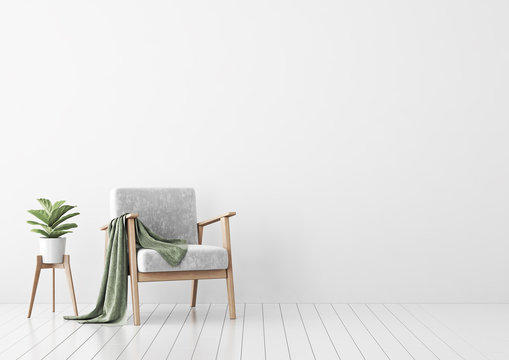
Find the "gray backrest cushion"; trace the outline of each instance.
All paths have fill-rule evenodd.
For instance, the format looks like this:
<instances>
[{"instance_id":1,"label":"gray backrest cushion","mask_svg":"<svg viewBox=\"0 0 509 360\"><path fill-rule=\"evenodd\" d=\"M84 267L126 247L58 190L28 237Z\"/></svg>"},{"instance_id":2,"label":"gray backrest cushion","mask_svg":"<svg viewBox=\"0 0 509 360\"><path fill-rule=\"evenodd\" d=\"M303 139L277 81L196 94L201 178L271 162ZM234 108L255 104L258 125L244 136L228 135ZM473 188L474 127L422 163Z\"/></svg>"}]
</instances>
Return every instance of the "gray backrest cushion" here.
<instances>
[{"instance_id":1,"label":"gray backrest cushion","mask_svg":"<svg viewBox=\"0 0 509 360\"><path fill-rule=\"evenodd\" d=\"M197 222L195 192L194 189L188 188L116 188L111 191L110 208L112 219L126 213L138 213L141 221L150 229L155 233L165 238L172 239L181 239L186 240L188 244L197 244Z\"/></svg>"}]
</instances>

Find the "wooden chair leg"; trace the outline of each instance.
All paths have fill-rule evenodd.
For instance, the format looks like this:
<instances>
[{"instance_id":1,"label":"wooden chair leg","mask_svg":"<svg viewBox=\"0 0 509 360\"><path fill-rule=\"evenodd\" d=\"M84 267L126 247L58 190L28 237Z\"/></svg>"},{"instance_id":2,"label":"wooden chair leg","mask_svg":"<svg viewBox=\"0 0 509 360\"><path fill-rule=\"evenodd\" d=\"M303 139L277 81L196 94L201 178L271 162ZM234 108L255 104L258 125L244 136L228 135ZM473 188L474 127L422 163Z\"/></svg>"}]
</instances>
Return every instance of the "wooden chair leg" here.
<instances>
[{"instance_id":1,"label":"wooden chair leg","mask_svg":"<svg viewBox=\"0 0 509 360\"><path fill-rule=\"evenodd\" d=\"M78 316L78 311L77 307L76 300L73 283L71 270L70 265L70 259L69 255L64 255L64 267L68 281L68 284L71 298L75 315Z\"/></svg>"},{"instance_id":2,"label":"wooden chair leg","mask_svg":"<svg viewBox=\"0 0 509 360\"><path fill-rule=\"evenodd\" d=\"M35 273L34 278L33 286L31 296L28 314L27 318L30 318L32 313L33 305L36 293L41 270L42 266L42 256L38 255L40 256L37 256Z\"/></svg>"},{"instance_id":3,"label":"wooden chair leg","mask_svg":"<svg viewBox=\"0 0 509 360\"><path fill-rule=\"evenodd\" d=\"M133 311L134 325L139 327L140 323L140 315L139 300L138 281L132 276L130 276L131 280L131 289L132 301Z\"/></svg>"},{"instance_id":4,"label":"wooden chair leg","mask_svg":"<svg viewBox=\"0 0 509 360\"><path fill-rule=\"evenodd\" d=\"M227 286L228 304L229 308L230 319L236 319L235 298L234 291L233 272L230 266L227 270L227 276L226 280Z\"/></svg>"},{"instance_id":5,"label":"wooden chair leg","mask_svg":"<svg viewBox=\"0 0 509 360\"><path fill-rule=\"evenodd\" d=\"M195 307L196 306L197 290L198 284L198 280L193 280L192 286L191 303L191 307Z\"/></svg>"},{"instance_id":6,"label":"wooden chair leg","mask_svg":"<svg viewBox=\"0 0 509 360\"><path fill-rule=\"evenodd\" d=\"M234 294L233 272L232 267L231 245L230 236L230 232L229 221L228 217L221 218L223 238L223 247L227 250L228 254L228 267L226 270L226 276L227 290L228 300L230 319L236 319L235 299Z\"/></svg>"},{"instance_id":7,"label":"wooden chair leg","mask_svg":"<svg viewBox=\"0 0 509 360\"><path fill-rule=\"evenodd\" d=\"M198 280L193 280L192 288L191 301L191 307L195 307L196 305L197 294ZM203 232L204 228L198 224L197 228L198 240L198 244L200 245L202 244Z\"/></svg>"},{"instance_id":8,"label":"wooden chair leg","mask_svg":"<svg viewBox=\"0 0 509 360\"><path fill-rule=\"evenodd\" d=\"M138 278L137 259L135 227L134 218L127 219L128 253L129 263L129 271L131 282L131 290L133 310L133 318L135 327L140 325L139 293L138 286Z\"/></svg>"}]
</instances>

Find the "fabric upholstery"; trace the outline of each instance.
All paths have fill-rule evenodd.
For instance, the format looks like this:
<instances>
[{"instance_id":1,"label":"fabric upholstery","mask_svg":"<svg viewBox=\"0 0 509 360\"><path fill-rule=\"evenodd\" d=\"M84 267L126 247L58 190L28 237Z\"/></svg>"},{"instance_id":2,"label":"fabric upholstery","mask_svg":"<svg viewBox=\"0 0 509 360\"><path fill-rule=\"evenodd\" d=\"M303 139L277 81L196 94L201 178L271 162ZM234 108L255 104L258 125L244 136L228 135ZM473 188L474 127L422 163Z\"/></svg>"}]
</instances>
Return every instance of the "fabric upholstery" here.
<instances>
[{"instance_id":1,"label":"fabric upholstery","mask_svg":"<svg viewBox=\"0 0 509 360\"><path fill-rule=\"evenodd\" d=\"M111 191L110 207L111 213L111 217L115 218L125 213L138 213L141 221L154 233L166 239L177 239L186 240L188 244L197 244L197 222L195 194L194 189L188 188L116 188Z\"/></svg>"},{"instance_id":2,"label":"fabric upholstery","mask_svg":"<svg viewBox=\"0 0 509 360\"><path fill-rule=\"evenodd\" d=\"M226 269L228 266L228 257L226 249L221 247L205 245L189 245L186 256L182 260L178 266L171 267L157 251L150 249L139 249L137 255L138 271L143 272L156 272L179 271L205 270Z\"/></svg>"}]
</instances>

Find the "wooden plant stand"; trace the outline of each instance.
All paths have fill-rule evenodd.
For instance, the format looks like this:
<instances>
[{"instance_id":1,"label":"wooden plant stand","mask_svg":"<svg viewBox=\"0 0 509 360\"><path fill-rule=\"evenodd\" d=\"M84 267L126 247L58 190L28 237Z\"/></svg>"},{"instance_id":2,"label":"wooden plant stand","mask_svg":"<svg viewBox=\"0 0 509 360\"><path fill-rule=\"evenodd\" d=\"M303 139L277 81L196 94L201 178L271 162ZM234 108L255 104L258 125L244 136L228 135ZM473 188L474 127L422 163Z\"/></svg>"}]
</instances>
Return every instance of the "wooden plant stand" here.
<instances>
[{"instance_id":1,"label":"wooden plant stand","mask_svg":"<svg viewBox=\"0 0 509 360\"><path fill-rule=\"evenodd\" d=\"M63 261L62 263L48 264L42 262L42 256L38 254L36 262L36 267L32 291L29 308L28 315L27 317L30 318L36 293L41 269L45 269L49 268L52 269L53 300L52 305L52 311L55 312L55 269L59 268L63 268L65 270L68 281L68 284L75 315L77 316L78 312L73 284L72 275L70 265L70 255L64 255Z\"/></svg>"}]
</instances>

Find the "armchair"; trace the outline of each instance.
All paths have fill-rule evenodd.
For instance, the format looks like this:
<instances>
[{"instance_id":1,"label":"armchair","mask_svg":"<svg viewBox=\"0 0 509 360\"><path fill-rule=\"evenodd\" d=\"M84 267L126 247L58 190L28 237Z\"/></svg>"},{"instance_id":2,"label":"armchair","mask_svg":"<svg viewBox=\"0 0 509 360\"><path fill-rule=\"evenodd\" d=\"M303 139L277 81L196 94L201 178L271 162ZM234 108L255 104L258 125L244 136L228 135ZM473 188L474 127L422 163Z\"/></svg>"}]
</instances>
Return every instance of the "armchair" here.
<instances>
[{"instance_id":1,"label":"armchair","mask_svg":"<svg viewBox=\"0 0 509 360\"><path fill-rule=\"evenodd\" d=\"M200 222L196 218L196 205L194 189L184 188L117 188L112 191L110 200L111 216L116 217L128 213L127 226L128 254L134 324L140 326L139 296L138 282L185 280L192 280L191 307L195 307L199 279L226 279L228 302L230 319L236 319L229 219L237 213L229 212L214 218ZM159 235L171 239L185 239L188 244L188 251L181 263L175 267L170 266L155 250L147 249L136 249L135 225L134 218L138 218L153 231ZM223 238L223 247L202 245L204 227L217 222L221 222ZM99 229L106 231L105 244L106 250L108 239L108 224Z\"/></svg>"}]
</instances>

